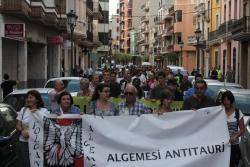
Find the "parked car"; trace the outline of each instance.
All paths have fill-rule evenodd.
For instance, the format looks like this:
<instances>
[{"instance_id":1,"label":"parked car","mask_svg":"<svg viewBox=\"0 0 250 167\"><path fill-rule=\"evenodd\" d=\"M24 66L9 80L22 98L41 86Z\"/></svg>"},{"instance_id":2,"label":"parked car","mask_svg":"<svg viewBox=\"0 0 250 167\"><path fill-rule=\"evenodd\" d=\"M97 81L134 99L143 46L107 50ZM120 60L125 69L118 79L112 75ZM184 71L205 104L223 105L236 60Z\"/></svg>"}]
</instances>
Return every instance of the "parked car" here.
<instances>
[{"instance_id":1,"label":"parked car","mask_svg":"<svg viewBox=\"0 0 250 167\"><path fill-rule=\"evenodd\" d=\"M47 88L54 88L54 84L57 79L58 81L58 79L63 81L64 85L66 90L70 92L72 96L76 96L80 89L80 80L83 78L79 77L58 77L60 78L55 78L49 79L46 83L44 87Z\"/></svg>"},{"instance_id":2,"label":"parked car","mask_svg":"<svg viewBox=\"0 0 250 167\"><path fill-rule=\"evenodd\" d=\"M0 155L1 159L0 164L1 167L8 167L19 166L19 159L17 154L17 150L18 146L17 147L18 140L18 136L15 128L16 126L16 120L17 114L13 108L7 104L1 103L0 104Z\"/></svg>"},{"instance_id":3,"label":"parked car","mask_svg":"<svg viewBox=\"0 0 250 167\"><path fill-rule=\"evenodd\" d=\"M4 103L8 104L14 108L17 112L21 110L21 109L25 104L25 97L28 91L32 90L36 90L40 93L45 106L48 109L50 109L50 106L48 94L52 89L50 88L32 88L30 89L25 89L15 90L7 96L4 98L3 103Z\"/></svg>"},{"instance_id":4,"label":"parked car","mask_svg":"<svg viewBox=\"0 0 250 167\"><path fill-rule=\"evenodd\" d=\"M166 66L169 67L172 71L174 75L176 75L178 70L180 69L181 74L184 76L188 76L189 75L187 70L182 67L178 66L168 65L170 66Z\"/></svg>"},{"instance_id":5,"label":"parked car","mask_svg":"<svg viewBox=\"0 0 250 167\"><path fill-rule=\"evenodd\" d=\"M221 99L223 92L225 92L227 90L231 91L233 94L235 98L235 104L238 109L240 109L245 116L250 116L250 89L245 89L231 88L228 88L224 89L220 89L217 94L216 101L216 103L220 104L221 103Z\"/></svg>"},{"instance_id":6,"label":"parked car","mask_svg":"<svg viewBox=\"0 0 250 167\"><path fill-rule=\"evenodd\" d=\"M237 88L238 89L243 89L243 87L241 85L234 83L221 82L217 80L207 79L205 79L206 82L209 90L212 92L213 96L214 97L211 97L215 99L217 95L217 93L219 90L224 88L225 89Z\"/></svg>"}]
</instances>

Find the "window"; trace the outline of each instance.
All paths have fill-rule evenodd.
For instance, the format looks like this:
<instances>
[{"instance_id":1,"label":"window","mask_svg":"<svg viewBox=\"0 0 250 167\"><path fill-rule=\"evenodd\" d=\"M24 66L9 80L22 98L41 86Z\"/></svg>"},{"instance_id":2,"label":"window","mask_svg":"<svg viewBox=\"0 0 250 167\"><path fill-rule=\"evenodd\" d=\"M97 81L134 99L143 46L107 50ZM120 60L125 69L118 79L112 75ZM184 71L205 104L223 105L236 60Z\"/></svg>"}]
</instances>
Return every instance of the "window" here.
<instances>
[{"instance_id":1,"label":"window","mask_svg":"<svg viewBox=\"0 0 250 167\"><path fill-rule=\"evenodd\" d=\"M226 57L227 51L225 50L223 50L223 65L222 63L223 67L223 74L225 74L225 70L226 62Z\"/></svg>"},{"instance_id":2,"label":"window","mask_svg":"<svg viewBox=\"0 0 250 167\"><path fill-rule=\"evenodd\" d=\"M228 11L229 15L229 20L233 19L231 17L231 1L229 1L229 13Z\"/></svg>"},{"instance_id":3,"label":"window","mask_svg":"<svg viewBox=\"0 0 250 167\"><path fill-rule=\"evenodd\" d=\"M176 22L181 22L182 20L182 10L177 10L175 14L176 16Z\"/></svg>"},{"instance_id":4,"label":"window","mask_svg":"<svg viewBox=\"0 0 250 167\"><path fill-rule=\"evenodd\" d=\"M234 46L233 51L233 70L235 73L236 69L236 48Z\"/></svg>"},{"instance_id":5,"label":"window","mask_svg":"<svg viewBox=\"0 0 250 167\"><path fill-rule=\"evenodd\" d=\"M215 51L215 66L217 69L218 65L218 59L219 55L218 57L218 51Z\"/></svg>"},{"instance_id":6,"label":"window","mask_svg":"<svg viewBox=\"0 0 250 167\"><path fill-rule=\"evenodd\" d=\"M227 8L226 7L226 3L224 6L224 22L226 22L226 15L227 11L226 13Z\"/></svg>"},{"instance_id":7,"label":"window","mask_svg":"<svg viewBox=\"0 0 250 167\"><path fill-rule=\"evenodd\" d=\"M215 24L216 27L214 28L218 29L219 25L219 15L216 15L216 26Z\"/></svg>"},{"instance_id":8,"label":"window","mask_svg":"<svg viewBox=\"0 0 250 167\"><path fill-rule=\"evenodd\" d=\"M176 38L175 43L178 44L182 41L182 34L180 33L176 33Z\"/></svg>"}]
</instances>

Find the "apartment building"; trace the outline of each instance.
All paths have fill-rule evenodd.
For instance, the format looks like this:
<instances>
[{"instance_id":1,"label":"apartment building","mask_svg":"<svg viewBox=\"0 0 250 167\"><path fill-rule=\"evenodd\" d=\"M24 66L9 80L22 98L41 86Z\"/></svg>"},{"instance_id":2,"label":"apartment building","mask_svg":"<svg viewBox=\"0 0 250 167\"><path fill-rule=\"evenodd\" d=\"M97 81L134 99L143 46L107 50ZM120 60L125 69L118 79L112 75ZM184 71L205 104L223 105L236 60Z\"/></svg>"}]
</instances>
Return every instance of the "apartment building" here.
<instances>
[{"instance_id":1,"label":"apartment building","mask_svg":"<svg viewBox=\"0 0 250 167\"><path fill-rule=\"evenodd\" d=\"M208 39L208 43L210 50L209 52L210 56L210 67L212 68L216 67L216 68L220 66L221 62L220 56L221 58L221 51L220 53L221 47L220 42L221 42L219 38L217 38L219 34L218 34L220 30L219 31L219 27L221 24L221 0L211 0L207 2L210 3L211 10L208 10L210 17L210 23Z\"/></svg>"},{"instance_id":2,"label":"apartment building","mask_svg":"<svg viewBox=\"0 0 250 167\"><path fill-rule=\"evenodd\" d=\"M140 21L141 25L139 26L138 43L139 53L142 57L144 62L145 61L150 61L152 64L154 60L154 48L155 42L154 35L156 31L155 26L155 21L154 17L157 13L158 9L159 0L155 1L151 0L145 0L145 3L142 3L141 6L142 17L140 17Z\"/></svg>"},{"instance_id":3,"label":"apartment building","mask_svg":"<svg viewBox=\"0 0 250 167\"><path fill-rule=\"evenodd\" d=\"M112 41L111 48L112 48L112 52L113 54L118 53L118 51L120 47L120 19L119 15L112 15L111 18L109 25L110 33Z\"/></svg>"},{"instance_id":4,"label":"apartment building","mask_svg":"<svg viewBox=\"0 0 250 167\"><path fill-rule=\"evenodd\" d=\"M130 53L130 30L132 30L132 11L133 1L131 0L121 0L119 1L120 7L119 5L120 19L120 52L125 53Z\"/></svg>"},{"instance_id":5,"label":"apartment building","mask_svg":"<svg viewBox=\"0 0 250 167\"><path fill-rule=\"evenodd\" d=\"M199 43L197 46L197 38L195 34L192 35L188 37L188 44L193 46L196 47L198 46L200 50L199 55L199 60L200 68L199 66L200 71L206 78L209 76L210 66L210 56L208 42L208 34L210 30L210 12L211 8L210 5L210 1L204 0L200 0L196 2L194 10L194 17L193 19L195 27L196 30L200 30L201 33L199 37Z\"/></svg>"},{"instance_id":6,"label":"apartment building","mask_svg":"<svg viewBox=\"0 0 250 167\"><path fill-rule=\"evenodd\" d=\"M195 5L192 0L175 0L171 1L161 1L159 4L159 8L158 15L155 19L155 23L158 27L157 35L155 35L157 43L157 58L160 64L160 66L164 66L172 64L173 65L178 65L182 66L191 72L196 65L196 61L195 48L192 46L188 45L188 38L194 34L195 28L193 22L193 13ZM188 28L186 27L188 24Z\"/></svg>"},{"instance_id":7,"label":"apartment building","mask_svg":"<svg viewBox=\"0 0 250 167\"><path fill-rule=\"evenodd\" d=\"M99 39L102 44L101 46L97 48L97 55L95 53L93 54L97 56L91 56L93 58L92 60L93 64L98 64L97 61L98 59L99 61L101 57L106 57L109 52L110 48L109 47L109 12L109 0L99 0L100 6L102 9L102 13L103 19L99 21L98 25ZM94 67L94 65L92 66Z\"/></svg>"},{"instance_id":8,"label":"apartment building","mask_svg":"<svg viewBox=\"0 0 250 167\"><path fill-rule=\"evenodd\" d=\"M235 66L234 63L234 47L232 52L233 56L231 56L231 62L234 69L234 65L237 72L236 71L236 76L235 80L237 81L246 88L250 89L250 0L233 0L235 1L231 1L231 3L239 4L237 6L238 10L234 8L236 7L231 4L232 10L234 10L235 11L231 13L231 18L233 14L237 13L237 18L239 19L234 20L230 28L232 36L232 40L240 42L239 43L239 47L235 54L239 54L238 59L236 56L236 64ZM232 48L232 43L231 46Z\"/></svg>"},{"instance_id":9,"label":"apartment building","mask_svg":"<svg viewBox=\"0 0 250 167\"><path fill-rule=\"evenodd\" d=\"M90 7L89 1L79 0L72 1L70 0L52 0L48 1L38 0L2 0L0 4L0 63L0 76L1 80L4 73L9 74L11 79L18 80L20 81L19 87L42 87L47 79L52 77L67 76L71 75L71 70L79 66L84 69L88 64L86 59L86 55L92 52L93 45L90 33L87 33L87 27L97 27L92 25L94 20L98 21L101 17L100 7L95 10ZM70 29L67 23L67 18L66 14L70 12L72 9L78 17L73 34L73 50L75 56L71 57L71 42ZM98 43L98 33L93 33L94 43ZM93 20L90 19L87 22L87 18L93 18ZM99 6L98 1L94 1L98 4L95 6ZM88 32L93 32L92 30Z\"/></svg>"}]
</instances>

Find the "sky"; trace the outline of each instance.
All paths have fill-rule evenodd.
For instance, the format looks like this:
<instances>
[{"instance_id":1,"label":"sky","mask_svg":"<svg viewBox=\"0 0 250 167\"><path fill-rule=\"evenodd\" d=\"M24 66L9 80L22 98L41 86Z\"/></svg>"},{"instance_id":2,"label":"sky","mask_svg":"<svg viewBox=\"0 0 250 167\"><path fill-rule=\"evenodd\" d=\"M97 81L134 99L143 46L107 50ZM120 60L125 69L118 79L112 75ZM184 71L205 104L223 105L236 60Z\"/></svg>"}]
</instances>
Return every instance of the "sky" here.
<instances>
[{"instance_id":1,"label":"sky","mask_svg":"<svg viewBox=\"0 0 250 167\"><path fill-rule=\"evenodd\" d=\"M109 0L109 11L110 11L109 15L111 16L112 14L116 14L117 5L119 1L120 0Z\"/></svg>"}]
</instances>

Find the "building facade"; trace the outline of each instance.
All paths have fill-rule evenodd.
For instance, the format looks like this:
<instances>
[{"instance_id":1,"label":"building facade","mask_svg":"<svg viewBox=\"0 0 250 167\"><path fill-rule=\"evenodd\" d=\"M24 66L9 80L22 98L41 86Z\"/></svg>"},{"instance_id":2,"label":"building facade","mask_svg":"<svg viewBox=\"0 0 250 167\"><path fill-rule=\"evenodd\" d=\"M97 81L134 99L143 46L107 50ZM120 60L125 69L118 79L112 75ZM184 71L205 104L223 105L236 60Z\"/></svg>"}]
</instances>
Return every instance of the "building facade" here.
<instances>
[{"instance_id":1,"label":"building facade","mask_svg":"<svg viewBox=\"0 0 250 167\"><path fill-rule=\"evenodd\" d=\"M239 7L238 13L238 17L239 19L234 20L232 24L231 29L232 39L239 42L238 55L239 55L238 62L236 62L236 68L238 68L238 76L236 76L236 81L238 80L240 84L244 87L249 89L250 87L250 0L236 0L233 2L237 2ZM233 64L234 62L234 58L232 62ZM234 51L233 49L233 53L234 55Z\"/></svg>"},{"instance_id":2,"label":"building facade","mask_svg":"<svg viewBox=\"0 0 250 167\"><path fill-rule=\"evenodd\" d=\"M119 1L120 5L119 7L120 17L120 52L125 53L130 53L130 30L132 30L132 11L133 1L131 0L121 0Z\"/></svg>"},{"instance_id":3,"label":"building facade","mask_svg":"<svg viewBox=\"0 0 250 167\"><path fill-rule=\"evenodd\" d=\"M195 30L195 26L193 20L193 12L189 12L194 10L195 5L192 0L187 1L179 0L174 0L172 1L160 1L159 6L158 15L155 19L155 23L157 26L157 32L155 35L156 40L155 48L157 55L156 62L158 62L159 66L175 65L184 66L190 73L195 66L196 59L195 52L195 48L188 44L189 37L193 35ZM186 25L190 26L187 28L184 26Z\"/></svg>"},{"instance_id":4,"label":"building facade","mask_svg":"<svg viewBox=\"0 0 250 167\"><path fill-rule=\"evenodd\" d=\"M20 81L19 88L32 87L43 87L45 82L48 78L71 75L72 69L77 68L85 68L91 65L90 57L91 58L90 54L95 46L100 46L97 27L98 29L99 20L102 20L101 9L99 1L81 0L77 0L73 1L69 0L51 0L47 1L41 0L2 0L0 6L0 63L0 79L5 73L9 74L11 79ZM72 38L71 38L69 25L67 23L67 18L66 14L70 12L72 9L78 17L76 23ZM73 58L71 55L71 41L73 42Z\"/></svg>"},{"instance_id":5,"label":"building facade","mask_svg":"<svg viewBox=\"0 0 250 167\"><path fill-rule=\"evenodd\" d=\"M220 60L221 55L221 51L220 53L221 47L220 42L221 42L219 38L216 37L218 37L219 27L221 24L221 0L211 0L207 2L210 3L211 9L207 11L210 11L211 12L207 15L210 15L209 22L210 20L210 26L208 38L208 43L210 50L209 49L210 59L210 65L211 69L213 68L217 68L219 67L221 63L221 58Z\"/></svg>"},{"instance_id":6,"label":"building facade","mask_svg":"<svg viewBox=\"0 0 250 167\"><path fill-rule=\"evenodd\" d=\"M119 15L112 15L111 18L109 26L111 38L112 40L111 48L112 52L112 54L115 54L119 52L120 44L120 19Z\"/></svg>"}]
</instances>

